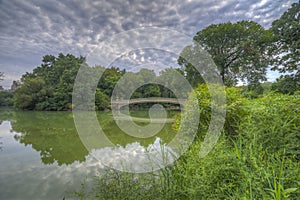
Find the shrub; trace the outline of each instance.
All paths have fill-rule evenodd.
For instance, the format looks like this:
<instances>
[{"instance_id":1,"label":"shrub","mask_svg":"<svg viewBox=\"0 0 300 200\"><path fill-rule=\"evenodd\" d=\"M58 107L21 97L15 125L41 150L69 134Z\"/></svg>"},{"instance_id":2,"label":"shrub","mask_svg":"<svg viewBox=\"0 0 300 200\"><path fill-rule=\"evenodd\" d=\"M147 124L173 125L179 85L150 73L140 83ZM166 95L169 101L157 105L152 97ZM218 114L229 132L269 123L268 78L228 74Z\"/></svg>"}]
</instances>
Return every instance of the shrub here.
<instances>
[{"instance_id":1,"label":"shrub","mask_svg":"<svg viewBox=\"0 0 300 200\"><path fill-rule=\"evenodd\" d=\"M212 151L204 159L198 155L202 144L200 135L189 148L173 165L156 172L144 174L133 174L111 171L96 179L92 190L89 194L83 190L76 195L82 198L101 199L217 199L297 199L300 195L300 157L300 130L300 95L271 94L257 99L244 99L237 88L226 88L227 101L226 110L226 119L223 133ZM200 119L199 134L208 129L211 113L211 104L209 92L205 85L201 85L196 90L196 96L199 101ZM186 108L193 109L193 97L188 101L191 105Z\"/></svg>"},{"instance_id":2,"label":"shrub","mask_svg":"<svg viewBox=\"0 0 300 200\"><path fill-rule=\"evenodd\" d=\"M232 87L230 88L225 88L226 96L226 114L224 126L224 130L226 135L230 137L235 137L237 134L237 129L239 125L243 119L247 114L247 109L244 108L244 104L248 100L242 96L240 92L240 89ZM201 84L195 89L194 89L196 97L198 101L200 116L199 122L199 126L197 136L202 139L205 135L207 131L210 124L211 119L212 109L211 95L206 84ZM223 107L216 105L216 112L220 112L220 117L223 117L222 111ZM221 93L222 88L218 87L214 87L214 89L221 91L216 91ZM189 103L188 101L187 104L194 104L193 99L189 99ZM179 119L177 119L176 125L180 125ZM175 127L175 129L179 127Z\"/></svg>"}]
</instances>

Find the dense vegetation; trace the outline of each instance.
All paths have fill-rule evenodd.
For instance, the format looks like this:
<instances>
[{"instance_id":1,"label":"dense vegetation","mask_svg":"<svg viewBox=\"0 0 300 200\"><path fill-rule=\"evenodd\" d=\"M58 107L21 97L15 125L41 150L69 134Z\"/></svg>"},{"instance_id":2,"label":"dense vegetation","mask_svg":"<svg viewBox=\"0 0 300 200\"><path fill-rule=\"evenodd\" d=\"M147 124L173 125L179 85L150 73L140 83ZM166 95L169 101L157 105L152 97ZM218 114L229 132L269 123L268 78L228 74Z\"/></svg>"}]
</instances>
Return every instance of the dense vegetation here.
<instances>
[{"instance_id":1,"label":"dense vegetation","mask_svg":"<svg viewBox=\"0 0 300 200\"><path fill-rule=\"evenodd\" d=\"M79 67L86 67L87 71L92 74L102 71L103 73L98 83L95 93L95 109L98 110L110 109L110 97L116 84L125 73L125 70L113 67L105 69L106 68L100 66L90 67L85 63L85 58L81 57L76 57L70 54L64 55L59 53L58 57L50 55L44 56L41 65L33 70L33 72L24 74L21 79L22 85L17 87L14 98L14 107L25 110L47 110L51 111L70 110L77 105L72 105L72 97L73 87ZM146 80L156 80L164 79L175 70L169 69L163 70L157 78L153 70L143 69L136 73L128 72L127 74L126 85L129 87L137 84L142 83ZM148 97L170 97L175 95L168 89L159 84L146 84L137 89L131 98Z\"/></svg>"},{"instance_id":2,"label":"dense vegetation","mask_svg":"<svg viewBox=\"0 0 300 200\"><path fill-rule=\"evenodd\" d=\"M13 92L9 91L0 91L0 106L13 106L14 102L13 101L13 96L14 96Z\"/></svg>"},{"instance_id":3,"label":"dense vegetation","mask_svg":"<svg viewBox=\"0 0 300 200\"><path fill-rule=\"evenodd\" d=\"M282 73L288 72L288 74L284 74L272 85L271 89L280 93L287 94L291 94L300 89L299 60L300 56L299 35L300 30L299 3L295 3L278 19L273 22L271 28L267 30L257 23L252 21L239 21L235 23L212 24L197 33L194 39L195 44L200 44L209 52L218 68L225 86L236 86L240 80L247 84L247 90L254 98L263 93L263 89L261 83L266 80L266 73L267 67L272 66L272 70L277 70ZM15 95L13 100L11 92L1 91L0 98L0 105L5 106L14 104L16 108L27 110L69 110L77 105L72 105L72 98L73 86L79 67L87 65L84 57L76 57L70 54L64 55L60 53L57 57L50 55L45 55L40 66L22 76L21 83L15 81L12 87L12 91ZM117 81L125 74L125 70L114 67L108 69L98 66L90 68L91 72L103 71L103 75L97 86L95 108L99 110L110 109L109 98ZM184 58L185 53L190 51L190 46L187 46L182 52L178 59L178 63L182 68L176 70L184 75L192 86L196 87L200 84L204 83L204 79L195 69L192 64L187 62ZM159 96L163 97L174 96L169 90L159 85L151 84L143 86L136 91L132 98L140 97ZM163 71L159 77L155 77L155 72L145 69L137 73L130 74L134 80L130 80L132 83L127 84L135 84L143 80L163 79L171 77L168 70ZM3 78L4 74L0 71L0 82Z\"/></svg>"},{"instance_id":4,"label":"dense vegetation","mask_svg":"<svg viewBox=\"0 0 300 200\"><path fill-rule=\"evenodd\" d=\"M235 23L213 24L198 32L194 38L195 43L200 43L211 55L219 70L226 87L227 102L226 107L226 119L222 134L215 148L204 158L200 158L198 153L209 124L211 115L211 104L207 88L202 77L191 64L184 59L184 54L190 49L190 45L184 49L177 61L182 68L176 70L184 75L194 88L199 102L199 108L201 116L198 132L195 140L186 153L182 156L171 166L156 172L144 174L132 174L109 170L95 181L92 189L83 187L81 191L76 191L76 196L81 199L261 199L297 199L300 195L300 109L300 74L299 70L300 60L300 24L299 3L295 3L279 19L273 22L270 29L266 30L260 25L252 21L240 21ZM70 110L76 105L72 104L73 84L80 66L86 66L85 57L76 57L70 54L65 55L60 54L56 57L50 54L43 57L42 64L31 72L22 76L21 83L14 92L0 91L0 105L14 105L17 109L32 110L49 110L53 111ZM110 97L117 81L125 74L125 70L114 67L107 69L100 66L90 67L90 73L103 70L103 75L97 84L95 110L110 109ZM145 80L164 79L171 77L172 69L163 70L158 77L152 70L144 69L136 73L129 72L127 85L135 85ZM173 93L165 87L154 84L147 84L137 89L132 97L174 97ZM269 66L283 74L275 83L262 83L266 78L266 70ZM246 85L241 87L236 87L239 80L245 81ZM0 80L4 74L0 72Z\"/></svg>"},{"instance_id":5,"label":"dense vegetation","mask_svg":"<svg viewBox=\"0 0 300 200\"><path fill-rule=\"evenodd\" d=\"M176 161L174 165L153 173L141 174L132 174L109 170L102 176L96 179L92 189L83 187L81 191L77 191L77 197L81 199L205 199L297 199L300 194L300 147L300 117L299 113L300 95L292 95L276 94L271 92L259 98L251 99L245 97L238 88L227 88L227 113L225 125L222 135L214 149L204 158L199 157L199 151L209 123L210 115L210 105L209 94L206 85L200 85L196 90L197 97L200 103L201 119L196 139L185 154Z\"/></svg>"},{"instance_id":6,"label":"dense vegetation","mask_svg":"<svg viewBox=\"0 0 300 200\"><path fill-rule=\"evenodd\" d=\"M239 80L243 80L250 85L254 85L266 79L266 69L270 61L270 57L269 53L272 42L274 38L274 34L270 30L266 30L260 25L252 21L240 21L236 23L213 24L198 32L194 38L195 42L203 46L209 53L217 66L221 76L222 80L226 86L232 86L237 84ZM181 57L178 62L188 68L187 73L191 74L195 73L190 63L186 63Z\"/></svg>"},{"instance_id":7,"label":"dense vegetation","mask_svg":"<svg viewBox=\"0 0 300 200\"><path fill-rule=\"evenodd\" d=\"M204 45L205 50L209 51L221 73L222 78L226 86L227 103L226 108L226 118L224 128L217 144L211 152L204 158L199 156L199 150L203 144L202 142L210 122L211 112L210 95L202 77L184 58L184 54L190 47L186 48L178 60L186 77L195 88L196 95L199 101L200 119L199 128L194 142L186 152L173 165L156 172L141 174L132 174L108 169L106 173L95 179L93 187L89 189L85 183L81 190L76 192L76 196L80 199L279 199L299 199L300 193L300 112L299 108L300 102L299 56L300 42L300 24L299 3L294 3L291 8L282 15L280 19L274 21L270 30L264 30L258 23L245 21L215 25L211 25L196 34L194 39ZM273 70L290 73L281 76L275 83L259 83L265 79L266 67L271 64L273 65ZM245 80L248 86L238 87L231 87L236 85L239 80Z\"/></svg>"}]
</instances>

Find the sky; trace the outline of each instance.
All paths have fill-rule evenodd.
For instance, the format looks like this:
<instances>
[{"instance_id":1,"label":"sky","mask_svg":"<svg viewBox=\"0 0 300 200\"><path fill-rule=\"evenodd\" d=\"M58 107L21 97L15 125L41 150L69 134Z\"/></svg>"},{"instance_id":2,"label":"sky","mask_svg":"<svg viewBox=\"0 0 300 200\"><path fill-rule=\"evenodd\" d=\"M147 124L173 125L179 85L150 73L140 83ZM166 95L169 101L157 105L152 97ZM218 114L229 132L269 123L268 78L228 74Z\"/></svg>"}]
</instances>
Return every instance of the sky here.
<instances>
[{"instance_id":1,"label":"sky","mask_svg":"<svg viewBox=\"0 0 300 200\"><path fill-rule=\"evenodd\" d=\"M266 28L269 28L272 22L280 17L290 6L295 0L175 0L171 1L163 0L99 0L101 1L87 0L83 1L79 0L30 0L26 1L18 0L0 0L0 72L4 72L5 76L0 85L7 89L11 86L13 80L18 80L24 72L29 72L41 64L43 56L49 54L57 56L61 52L65 54L70 53L77 56L81 55L86 56L104 41L108 40L113 36L135 29L154 27L171 30L175 30L191 38L199 31L211 24L216 24L230 21L234 22L242 20L252 20L257 22ZM268 77L271 82L279 75L275 72L269 72ZM136 59L137 55L145 53L138 53L128 53L127 56ZM172 38L168 38L167 41L176 41L176 37ZM141 56L139 58L143 61L145 57ZM129 36L123 33L122 37ZM151 32L146 35L151 37ZM128 42L127 46L133 45ZM155 55L160 54L158 50Z\"/></svg>"}]
</instances>

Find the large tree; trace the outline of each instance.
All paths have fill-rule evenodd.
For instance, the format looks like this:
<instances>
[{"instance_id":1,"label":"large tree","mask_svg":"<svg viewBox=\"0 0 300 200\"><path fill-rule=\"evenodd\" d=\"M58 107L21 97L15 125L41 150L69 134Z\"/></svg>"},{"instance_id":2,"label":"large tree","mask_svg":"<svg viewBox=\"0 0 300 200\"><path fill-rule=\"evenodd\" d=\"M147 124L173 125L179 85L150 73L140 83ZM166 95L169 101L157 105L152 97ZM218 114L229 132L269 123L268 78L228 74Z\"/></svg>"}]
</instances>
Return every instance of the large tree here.
<instances>
[{"instance_id":1,"label":"large tree","mask_svg":"<svg viewBox=\"0 0 300 200\"><path fill-rule=\"evenodd\" d=\"M16 90L15 95L15 105L16 107L21 109L32 110L37 108L37 105L46 100L47 96L49 96L45 83L45 82L42 77L35 77L33 78L28 78L24 80L23 84L20 88Z\"/></svg>"},{"instance_id":2,"label":"large tree","mask_svg":"<svg viewBox=\"0 0 300 200\"><path fill-rule=\"evenodd\" d=\"M108 69L99 66L91 67L86 64L84 56L76 57L74 55L70 54L65 55L61 53L57 57L52 55L47 55L43 57L42 64L34 69L33 72L24 74L21 79L21 85L18 86L15 92L15 107L22 109L35 110L71 110L74 106L80 109L83 105L82 109L86 109L85 105L91 106L87 109L93 109L95 104L96 109L102 110L103 109L109 108L109 98L118 80L126 71L113 67ZM91 92L87 92L87 90L93 88L93 83L96 82L97 74L101 74L102 71L103 75L99 81L98 87L95 93ZM75 95L77 99L77 105L72 104L73 91L75 80L78 76L80 77L77 82ZM95 102L91 102L93 95L95 95ZM77 74L80 68L83 69L80 74ZM91 101L86 104L84 103L88 100Z\"/></svg>"},{"instance_id":3,"label":"large tree","mask_svg":"<svg viewBox=\"0 0 300 200\"><path fill-rule=\"evenodd\" d=\"M300 66L300 0L298 3L294 3L279 19L274 21L272 24L271 30L273 31L276 36L276 40L274 46L275 46L274 51L275 56L274 61L274 65L273 70L277 70L284 73L287 72L291 73L288 78L291 78L299 82L300 78L300 74L299 70Z\"/></svg>"},{"instance_id":4,"label":"large tree","mask_svg":"<svg viewBox=\"0 0 300 200\"><path fill-rule=\"evenodd\" d=\"M231 23L231 22L219 24L213 24L198 32L194 38L195 42L200 45L211 55L213 60L217 66L224 84L228 86L236 85L239 79L250 84L256 84L266 79L266 69L269 63L268 46L273 37L271 31L266 30L260 25L252 21L240 21L236 23ZM204 81L198 76L195 77L195 70L191 69L191 64L183 61L185 60L181 56L178 61L185 69L187 78L190 76L198 82L200 83Z\"/></svg>"},{"instance_id":5,"label":"large tree","mask_svg":"<svg viewBox=\"0 0 300 200\"><path fill-rule=\"evenodd\" d=\"M122 70L116 67L110 67L112 68L107 68L103 73L98 83L98 88L100 88L104 93L110 97L112 94L114 88L118 81L122 76L125 72L125 70Z\"/></svg>"},{"instance_id":6,"label":"large tree","mask_svg":"<svg viewBox=\"0 0 300 200\"><path fill-rule=\"evenodd\" d=\"M70 54L64 55L59 53L58 57L51 55L47 55L43 57L42 64L34 69L32 73L27 73L21 77L21 81L22 85L15 91L15 106L22 109L49 110L65 110L70 109L72 97L73 85L79 68L85 61L85 57L76 57Z\"/></svg>"}]
</instances>

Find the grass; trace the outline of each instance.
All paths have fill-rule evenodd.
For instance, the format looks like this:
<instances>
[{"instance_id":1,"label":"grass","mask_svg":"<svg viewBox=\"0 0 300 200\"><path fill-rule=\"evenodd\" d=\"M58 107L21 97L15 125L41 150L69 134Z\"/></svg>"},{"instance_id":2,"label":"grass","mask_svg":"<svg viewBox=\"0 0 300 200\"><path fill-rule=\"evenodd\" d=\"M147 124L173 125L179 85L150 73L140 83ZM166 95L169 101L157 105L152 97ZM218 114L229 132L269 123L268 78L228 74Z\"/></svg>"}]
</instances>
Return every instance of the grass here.
<instances>
[{"instance_id":1,"label":"grass","mask_svg":"<svg viewBox=\"0 0 300 200\"><path fill-rule=\"evenodd\" d=\"M203 142L200 136L195 140L186 153L179 158L173 165L156 172L141 174L132 174L109 170L100 177L95 178L92 189L88 189L84 183L82 190L76 192L75 196L79 199L199 199L272 199L276 200L283 199L299 199L300 193L300 116L299 112L300 96L292 95L269 94L256 99L245 99L236 92L231 90L227 107L229 112L224 130L217 144L211 152L204 158L199 158L199 150ZM202 105L202 111L209 115L209 105ZM207 119L210 117L205 115L202 119ZM197 90L204 90L200 86ZM202 122L204 128L206 122ZM199 131L205 131L201 127Z\"/></svg>"}]
</instances>

